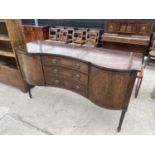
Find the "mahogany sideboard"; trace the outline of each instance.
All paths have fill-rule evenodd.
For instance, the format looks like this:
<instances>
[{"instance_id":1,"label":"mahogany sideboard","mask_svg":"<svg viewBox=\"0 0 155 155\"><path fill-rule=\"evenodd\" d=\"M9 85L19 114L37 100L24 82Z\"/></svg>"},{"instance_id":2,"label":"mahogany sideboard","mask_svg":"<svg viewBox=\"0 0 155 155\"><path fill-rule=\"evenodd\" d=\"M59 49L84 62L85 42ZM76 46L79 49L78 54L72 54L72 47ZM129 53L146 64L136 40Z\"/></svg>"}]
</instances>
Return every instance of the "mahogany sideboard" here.
<instances>
[{"instance_id":1,"label":"mahogany sideboard","mask_svg":"<svg viewBox=\"0 0 155 155\"><path fill-rule=\"evenodd\" d=\"M138 53L126 52L101 48L83 47L80 46L56 43L53 43L49 41L39 41L35 42L28 43L24 46L20 46L16 51L21 68L23 76L26 82L31 85L38 86L50 86L62 88L70 90L83 96L87 98L91 101L99 106L115 110L122 110L121 116L117 130L119 132L121 128L125 113L126 113L131 95L136 77L137 72L141 70L142 60L143 58L142 53ZM31 98L31 93L29 89L29 94Z\"/></svg>"}]
</instances>

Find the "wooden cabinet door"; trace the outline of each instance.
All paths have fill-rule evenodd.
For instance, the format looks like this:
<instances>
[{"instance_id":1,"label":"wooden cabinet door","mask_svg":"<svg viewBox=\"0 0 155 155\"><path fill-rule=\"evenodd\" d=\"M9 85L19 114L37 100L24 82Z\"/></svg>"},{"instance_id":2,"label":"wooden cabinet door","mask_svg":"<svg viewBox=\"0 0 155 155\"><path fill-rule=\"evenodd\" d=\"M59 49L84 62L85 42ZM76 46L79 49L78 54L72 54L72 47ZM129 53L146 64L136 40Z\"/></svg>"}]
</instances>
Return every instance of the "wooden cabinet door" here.
<instances>
[{"instance_id":1,"label":"wooden cabinet door","mask_svg":"<svg viewBox=\"0 0 155 155\"><path fill-rule=\"evenodd\" d=\"M30 42L40 40L44 40L49 39L49 27L37 27L28 25L27 27L25 24L24 29L24 31L26 42Z\"/></svg>"},{"instance_id":2,"label":"wooden cabinet door","mask_svg":"<svg viewBox=\"0 0 155 155\"><path fill-rule=\"evenodd\" d=\"M35 36L35 40L44 40L43 33L42 29L40 28L35 28L34 30Z\"/></svg>"},{"instance_id":3,"label":"wooden cabinet door","mask_svg":"<svg viewBox=\"0 0 155 155\"><path fill-rule=\"evenodd\" d=\"M26 42L30 42L35 40L35 35L34 28L32 27L24 27L24 31Z\"/></svg>"},{"instance_id":4,"label":"wooden cabinet door","mask_svg":"<svg viewBox=\"0 0 155 155\"><path fill-rule=\"evenodd\" d=\"M42 68L40 56L36 55L31 55L23 54L19 52L17 54L23 76L26 82L27 81L29 84L34 85L40 85L40 86L44 85L45 82L44 81L43 71Z\"/></svg>"},{"instance_id":5,"label":"wooden cabinet door","mask_svg":"<svg viewBox=\"0 0 155 155\"><path fill-rule=\"evenodd\" d=\"M136 76L137 73L136 72L126 71L119 71L107 70L94 67L91 67L90 75L89 88L89 96L90 100L100 106L111 109L126 109L129 101Z\"/></svg>"},{"instance_id":6,"label":"wooden cabinet door","mask_svg":"<svg viewBox=\"0 0 155 155\"><path fill-rule=\"evenodd\" d=\"M35 34L36 40L45 40L49 38L49 28L47 27L43 28L45 27L41 28L43 27L36 27L35 30Z\"/></svg>"}]
</instances>

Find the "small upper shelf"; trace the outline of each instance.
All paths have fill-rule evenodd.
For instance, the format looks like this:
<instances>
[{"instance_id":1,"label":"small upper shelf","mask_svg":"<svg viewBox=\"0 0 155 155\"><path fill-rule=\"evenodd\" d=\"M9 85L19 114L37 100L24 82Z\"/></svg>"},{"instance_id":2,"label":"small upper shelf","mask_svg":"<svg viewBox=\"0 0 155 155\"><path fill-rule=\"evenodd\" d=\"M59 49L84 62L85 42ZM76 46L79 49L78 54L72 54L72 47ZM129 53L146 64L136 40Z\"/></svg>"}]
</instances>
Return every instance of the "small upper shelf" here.
<instances>
[{"instance_id":1,"label":"small upper shelf","mask_svg":"<svg viewBox=\"0 0 155 155\"><path fill-rule=\"evenodd\" d=\"M10 41L10 39L9 39L8 35L4 34L0 34L0 40L3 41Z\"/></svg>"},{"instance_id":2,"label":"small upper shelf","mask_svg":"<svg viewBox=\"0 0 155 155\"><path fill-rule=\"evenodd\" d=\"M12 52L8 52L0 49L0 56L4 56L11 57L15 58L15 54Z\"/></svg>"},{"instance_id":3,"label":"small upper shelf","mask_svg":"<svg viewBox=\"0 0 155 155\"><path fill-rule=\"evenodd\" d=\"M4 19L0 19L0 23L1 22L5 23L7 21Z\"/></svg>"},{"instance_id":4,"label":"small upper shelf","mask_svg":"<svg viewBox=\"0 0 155 155\"><path fill-rule=\"evenodd\" d=\"M11 58L1 57L0 55L0 68L4 67L2 68L8 68L17 69L17 67L15 59Z\"/></svg>"}]
</instances>

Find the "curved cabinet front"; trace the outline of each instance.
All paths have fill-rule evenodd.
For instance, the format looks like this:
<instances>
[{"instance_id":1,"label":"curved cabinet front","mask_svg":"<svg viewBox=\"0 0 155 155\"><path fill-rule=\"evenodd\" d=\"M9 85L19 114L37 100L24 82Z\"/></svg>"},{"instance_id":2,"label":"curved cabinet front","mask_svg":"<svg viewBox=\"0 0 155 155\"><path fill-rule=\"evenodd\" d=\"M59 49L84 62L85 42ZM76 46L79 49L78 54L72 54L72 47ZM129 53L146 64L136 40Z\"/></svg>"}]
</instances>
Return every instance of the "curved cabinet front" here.
<instances>
[{"instance_id":1,"label":"curved cabinet front","mask_svg":"<svg viewBox=\"0 0 155 155\"><path fill-rule=\"evenodd\" d=\"M124 109L127 107L128 103L132 90L136 76L136 72L126 71L119 71L103 69L92 66L91 67L90 73L89 92L89 96L90 100L100 106L112 109Z\"/></svg>"},{"instance_id":2,"label":"curved cabinet front","mask_svg":"<svg viewBox=\"0 0 155 155\"><path fill-rule=\"evenodd\" d=\"M36 85L43 86L45 84L44 79L43 71L42 66L41 59L39 55L32 55L18 52L17 54L19 63L20 63L21 71L23 76L25 80L26 81L30 84L32 85Z\"/></svg>"},{"instance_id":3,"label":"curved cabinet front","mask_svg":"<svg viewBox=\"0 0 155 155\"><path fill-rule=\"evenodd\" d=\"M137 72L135 71L122 71L97 67L93 64L81 61L77 59L74 59L62 56L49 55L27 54L18 52L18 57L22 72L25 79L29 84L36 85L43 85L64 88L73 91L82 95L90 99L94 103L102 107L113 109L126 109L128 105Z\"/></svg>"}]
</instances>

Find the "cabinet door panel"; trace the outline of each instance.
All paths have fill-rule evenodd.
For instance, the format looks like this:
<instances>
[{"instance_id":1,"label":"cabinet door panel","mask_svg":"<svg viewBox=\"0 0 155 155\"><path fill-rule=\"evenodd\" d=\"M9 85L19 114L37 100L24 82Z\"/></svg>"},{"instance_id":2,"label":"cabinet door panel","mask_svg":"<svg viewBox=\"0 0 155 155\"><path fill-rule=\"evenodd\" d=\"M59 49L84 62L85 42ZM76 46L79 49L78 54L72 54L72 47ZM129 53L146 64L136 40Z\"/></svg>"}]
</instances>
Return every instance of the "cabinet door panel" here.
<instances>
[{"instance_id":1,"label":"cabinet door panel","mask_svg":"<svg viewBox=\"0 0 155 155\"><path fill-rule=\"evenodd\" d=\"M34 30L35 36L35 40L44 40L43 33L42 29L40 28L35 28Z\"/></svg>"},{"instance_id":2,"label":"cabinet door panel","mask_svg":"<svg viewBox=\"0 0 155 155\"><path fill-rule=\"evenodd\" d=\"M90 100L91 100L98 105L104 107L112 109L121 109L127 106L129 97L130 97L132 89L136 76L135 72L133 75L129 72L123 72L107 70L100 69L95 67L91 67L90 79L89 88L89 94ZM132 83L130 82L133 81Z\"/></svg>"},{"instance_id":3,"label":"cabinet door panel","mask_svg":"<svg viewBox=\"0 0 155 155\"><path fill-rule=\"evenodd\" d=\"M18 53L18 58L21 68L21 70L25 80L30 84L35 85L44 85L44 79L42 67L41 62L40 56L36 55L29 55Z\"/></svg>"},{"instance_id":4,"label":"cabinet door panel","mask_svg":"<svg viewBox=\"0 0 155 155\"><path fill-rule=\"evenodd\" d=\"M35 37L34 28L32 27L24 27L24 35L25 33L26 42L28 42L35 41Z\"/></svg>"}]
</instances>

